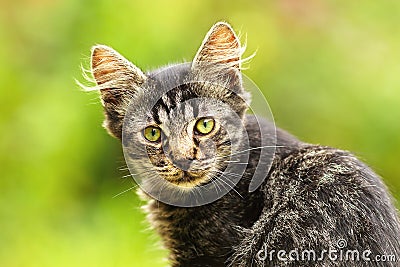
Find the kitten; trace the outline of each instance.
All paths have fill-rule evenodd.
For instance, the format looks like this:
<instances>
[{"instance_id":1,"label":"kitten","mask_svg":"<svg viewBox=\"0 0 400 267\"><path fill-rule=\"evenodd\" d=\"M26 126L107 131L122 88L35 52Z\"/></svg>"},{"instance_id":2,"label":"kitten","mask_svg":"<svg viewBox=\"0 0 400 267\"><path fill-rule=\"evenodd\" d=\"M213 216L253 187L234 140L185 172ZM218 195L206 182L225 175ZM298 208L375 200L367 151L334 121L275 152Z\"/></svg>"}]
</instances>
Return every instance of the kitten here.
<instances>
[{"instance_id":1,"label":"kitten","mask_svg":"<svg viewBox=\"0 0 400 267\"><path fill-rule=\"evenodd\" d=\"M241 70L243 48L233 30L227 23L219 22L211 28L191 64L174 65L145 73L111 48L101 45L92 47L92 73L100 93L105 112L104 126L111 135L122 140L127 164L140 173L135 174L142 188L142 195L149 201L146 207L149 221L161 237L164 245L169 251L170 266L400 266L398 261L376 262L375 255L392 255L400 259L400 224L393 201L381 180L371 169L349 153L332 148L304 143L280 129L275 130L272 122L247 114L249 96L243 85ZM263 163L261 148L265 146L261 139L264 131L267 144L276 145L264 174L262 184L254 190L248 189L259 162ZM359 259L338 258L340 249L359 253ZM201 202L201 197L213 197L214 191L218 196L207 202ZM328 257L336 249L336 258ZM305 252L314 258L303 258ZM209 190L198 191L210 185Z\"/></svg>"}]
</instances>

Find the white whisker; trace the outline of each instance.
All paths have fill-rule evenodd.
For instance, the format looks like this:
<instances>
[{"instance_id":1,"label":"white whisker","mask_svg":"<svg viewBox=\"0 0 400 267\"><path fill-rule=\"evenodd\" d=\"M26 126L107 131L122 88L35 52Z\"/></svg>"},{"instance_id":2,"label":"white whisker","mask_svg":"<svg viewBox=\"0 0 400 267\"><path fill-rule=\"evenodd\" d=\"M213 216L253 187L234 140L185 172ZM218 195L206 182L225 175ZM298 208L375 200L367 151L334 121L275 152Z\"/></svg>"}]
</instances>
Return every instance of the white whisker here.
<instances>
[{"instance_id":1,"label":"white whisker","mask_svg":"<svg viewBox=\"0 0 400 267\"><path fill-rule=\"evenodd\" d=\"M131 187L113 196L112 198L115 198L121 195L134 189L139 186L137 185L135 185Z\"/></svg>"},{"instance_id":2,"label":"white whisker","mask_svg":"<svg viewBox=\"0 0 400 267\"><path fill-rule=\"evenodd\" d=\"M230 188L231 189L236 193L243 199L243 196L235 189L233 185L230 184L226 181L220 178L227 178L226 176L222 175L216 179L218 180L216 181L220 181L227 185L229 189Z\"/></svg>"}]
</instances>

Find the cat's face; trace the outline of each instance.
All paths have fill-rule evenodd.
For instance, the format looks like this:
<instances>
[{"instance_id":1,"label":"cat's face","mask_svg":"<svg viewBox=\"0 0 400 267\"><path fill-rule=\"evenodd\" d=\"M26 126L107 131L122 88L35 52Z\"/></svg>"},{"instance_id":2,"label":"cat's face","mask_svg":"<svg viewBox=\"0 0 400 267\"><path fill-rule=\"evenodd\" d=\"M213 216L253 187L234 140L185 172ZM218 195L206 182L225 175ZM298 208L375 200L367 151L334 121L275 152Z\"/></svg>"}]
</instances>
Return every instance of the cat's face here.
<instances>
[{"instance_id":1,"label":"cat's face","mask_svg":"<svg viewBox=\"0 0 400 267\"><path fill-rule=\"evenodd\" d=\"M101 95L106 117L104 125L110 133L123 141L127 162L134 162L136 170L143 176L149 176L148 180L155 184L160 179L185 188L192 188L210 182L212 178L221 174L227 166L233 151L238 151L242 145L242 140L246 133L243 126L243 120L247 105L248 96L242 86L240 70L241 56L243 49L230 26L224 23L217 23L210 30L192 63L170 66L146 74L109 47L103 46L94 46L92 53L92 71Z\"/></svg>"}]
</instances>

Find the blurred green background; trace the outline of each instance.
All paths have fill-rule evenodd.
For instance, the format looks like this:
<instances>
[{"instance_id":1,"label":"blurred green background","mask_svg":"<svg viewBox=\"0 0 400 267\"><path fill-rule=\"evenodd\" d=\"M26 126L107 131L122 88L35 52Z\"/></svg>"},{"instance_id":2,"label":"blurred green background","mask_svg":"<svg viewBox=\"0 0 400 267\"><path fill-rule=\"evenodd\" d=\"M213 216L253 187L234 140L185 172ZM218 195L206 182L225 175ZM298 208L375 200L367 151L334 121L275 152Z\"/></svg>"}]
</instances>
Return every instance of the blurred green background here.
<instances>
[{"instance_id":1,"label":"blurred green background","mask_svg":"<svg viewBox=\"0 0 400 267\"><path fill-rule=\"evenodd\" d=\"M102 110L96 93L83 93L74 82L74 77L81 80L80 65L88 66L90 46L99 43L112 46L143 69L147 69L192 58L209 28L218 20L226 20L248 40L247 56L257 50L257 56L250 62L250 68L244 72L261 87L270 104L278 126L286 129L308 142L334 146L352 151L372 166L382 176L396 198L400 199L400 68L400 0L333 1L301 0L267 1L167 1L155 0L151 1L3 0L0 4L0 191L0 266L9 267L83 266L87 267L130 266L166 266L162 259L167 255L157 244L158 238L149 228L139 207L143 204L132 191L113 197L133 186L132 180L122 179L124 162L119 142L108 136L101 126Z\"/></svg>"}]
</instances>

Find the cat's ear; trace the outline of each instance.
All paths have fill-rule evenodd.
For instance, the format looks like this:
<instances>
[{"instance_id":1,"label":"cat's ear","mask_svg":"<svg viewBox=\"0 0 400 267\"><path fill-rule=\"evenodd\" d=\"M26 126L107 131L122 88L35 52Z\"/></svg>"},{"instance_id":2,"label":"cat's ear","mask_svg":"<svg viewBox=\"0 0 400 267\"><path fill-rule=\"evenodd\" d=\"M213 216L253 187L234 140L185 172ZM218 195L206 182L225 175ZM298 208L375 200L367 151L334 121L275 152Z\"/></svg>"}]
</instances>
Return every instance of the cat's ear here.
<instances>
[{"instance_id":1,"label":"cat's ear","mask_svg":"<svg viewBox=\"0 0 400 267\"><path fill-rule=\"evenodd\" d=\"M205 38L194 59L192 64L192 68L197 68L203 65L217 65L221 67L228 68L233 68L240 71L241 63L241 56L243 52L244 48L241 47L239 38L236 35L232 28L228 23L222 22L218 22L210 29Z\"/></svg>"},{"instance_id":2,"label":"cat's ear","mask_svg":"<svg viewBox=\"0 0 400 267\"><path fill-rule=\"evenodd\" d=\"M243 116L247 108L247 104L250 100L250 95L244 89L242 84L241 65L242 60L241 56L246 48L241 46L240 41L230 25L224 22L218 22L210 29L205 38L192 63L192 70L196 78L197 79L219 84L222 91L227 89L234 94L224 92L222 95L229 96L233 99L234 109ZM213 94L218 95L214 90Z\"/></svg>"},{"instance_id":3,"label":"cat's ear","mask_svg":"<svg viewBox=\"0 0 400 267\"><path fill-rule=\"evenodd\" d=\"M102 103L105 111L106 118L103 126L109 131L109 133L118 138L121 138L122 132L122 125L126 110L132 97L145 81L146 77L141 70L130 62L117 52L108 46L101 45L97 45L92 48L91 61L91 71L97 85L96 87L100 90Z\"/></svg>"}]
</instances>

